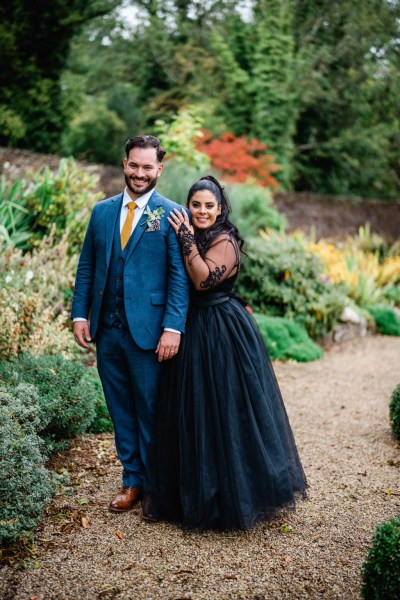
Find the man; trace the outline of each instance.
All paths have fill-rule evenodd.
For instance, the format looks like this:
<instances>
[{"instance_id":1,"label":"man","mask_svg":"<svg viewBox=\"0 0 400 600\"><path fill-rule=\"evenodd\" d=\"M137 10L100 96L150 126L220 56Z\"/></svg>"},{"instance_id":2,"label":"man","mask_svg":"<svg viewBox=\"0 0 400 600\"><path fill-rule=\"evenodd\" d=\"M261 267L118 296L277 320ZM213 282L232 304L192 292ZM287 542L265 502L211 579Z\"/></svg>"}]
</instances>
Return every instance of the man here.
<instances>
[{"instance_id":1,"label":"man","mask_svg":"<svg viewBox=\"0 0 400 600\"><path fill-rule=\"evenodd\" d=\"M114 426L117 452L123 467L122 488L111 502L109 508L113 512L124 512L131 509L141 496L144 470L157 394L157 387L160 363L173 357L178 351L188 305L189 288L177 236L168 222L169 212L179 205L160 195L155 188L158 178L162 174L165 152L157 138L147 135L132 137L126 144L124 167L126 187L124 193L97 203L91 215L78 266L72 309L73 331L77 344L88 349L88 342L96 341L98 369L108 407ZM90 329L87 320L91 312Z\"/></svg>"}]
</instances>

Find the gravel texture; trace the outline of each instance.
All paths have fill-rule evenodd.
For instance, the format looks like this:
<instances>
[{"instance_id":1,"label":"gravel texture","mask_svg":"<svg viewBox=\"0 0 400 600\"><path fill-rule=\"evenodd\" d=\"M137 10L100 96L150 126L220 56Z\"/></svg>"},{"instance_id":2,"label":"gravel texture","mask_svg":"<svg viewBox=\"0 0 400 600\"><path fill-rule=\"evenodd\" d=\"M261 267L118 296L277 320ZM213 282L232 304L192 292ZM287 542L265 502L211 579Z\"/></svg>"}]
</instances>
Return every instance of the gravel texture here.
<instances>
[{"instance_id":1,"label":"gravel texture","mask_svg":"<svg viewBox=\"0 0 400 600\"><path fill-rule=\"evenodd\" d=\"M252 531L225 534L184 532L179 527L164 523L150 524L141 521L139 508L118 516L107 511L108 502L118 487L120 471L111 437L106 435L76 440L70 450L56 457L54 467L69 469L70 481L54 499L37 532L32 557L25 559L25 569L16 569L8 564L0 569L0 598L42 600L53 599L169 599L173 600L242 598L255 600L316 598L343 599L360 598L360 569L376 525L400 513L400 444L391 438L388 417L388 401L393 390L400 380L400 339L378 336L350 342L332 349L320 361L304 364L274 363L309 484L308 500L299 503L295 512L285 514L277 521L259 524Z\"/></svg>"}]
</instances>

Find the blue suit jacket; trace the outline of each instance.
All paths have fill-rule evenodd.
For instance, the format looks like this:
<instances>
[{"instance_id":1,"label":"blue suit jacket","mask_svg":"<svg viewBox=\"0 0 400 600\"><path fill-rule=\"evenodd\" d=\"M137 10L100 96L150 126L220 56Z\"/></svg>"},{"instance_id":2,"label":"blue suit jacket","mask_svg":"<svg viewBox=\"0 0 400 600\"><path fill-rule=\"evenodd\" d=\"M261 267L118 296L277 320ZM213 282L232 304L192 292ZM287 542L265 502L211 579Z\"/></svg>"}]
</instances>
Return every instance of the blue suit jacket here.
<instances>
[{"instance_id":1,"label":"blue suit jacket","mask_svg":"<svg viewBox=\"0 0 400 600\"><path fill-rule=\"evenodd\" d=\"M161 206L166 211L161 218L159 231L146 231L147 226L143 224L147 217L143 214L133 233L124 269L124 299L126 316L131 334L138 346L146 350L155 349L164 327L168 327L183 332L189 299L189 285L177 236L167 220L171 209L181 207L154 191L147 205L152 211ZM115 227L119 227L119 209L122 202L123 193L95 204L84 240L77 271L71 317L88 318L90 312L90 331L92 339L96 337L111 256Z\"/></svg>"}]
</instances>

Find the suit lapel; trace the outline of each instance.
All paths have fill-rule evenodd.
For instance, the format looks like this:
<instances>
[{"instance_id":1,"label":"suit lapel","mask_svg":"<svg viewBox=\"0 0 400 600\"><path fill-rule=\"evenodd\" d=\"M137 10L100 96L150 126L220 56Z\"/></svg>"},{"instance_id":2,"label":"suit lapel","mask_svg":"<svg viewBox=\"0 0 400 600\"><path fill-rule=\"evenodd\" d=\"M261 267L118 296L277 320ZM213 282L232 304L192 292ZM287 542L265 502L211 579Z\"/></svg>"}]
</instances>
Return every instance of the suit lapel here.
<instances>
[{"instance_id":1,"label":"suit lapel","mask_svg":"<svg viewBox=\"0 0 400 600\"><path fill-rule=\"evenodd\" d=\"M143 212L141 217L133 232L129 245L128 253L126 259L127 263L146 228L145 222L146 222L148 215ZM162 200L160 195L155 191L150 198L146 205L151 211L155 210L158 206L162 205Z\"/></svg>"},{"instance_id":2,"label":"suit lapel","mask_svg":"<svg viewBox=\"0 0 400 600\"><path fill-rule=\"evenodd\" d=\"M105 223L106 253L106 261L107 267L109 266L112 250L113 241L115 229L117 222L119 214L119 210L122 202L123 197L123 193L119 195L114 197L110 201L105 217Z\"/></svg>"}]
</instances>

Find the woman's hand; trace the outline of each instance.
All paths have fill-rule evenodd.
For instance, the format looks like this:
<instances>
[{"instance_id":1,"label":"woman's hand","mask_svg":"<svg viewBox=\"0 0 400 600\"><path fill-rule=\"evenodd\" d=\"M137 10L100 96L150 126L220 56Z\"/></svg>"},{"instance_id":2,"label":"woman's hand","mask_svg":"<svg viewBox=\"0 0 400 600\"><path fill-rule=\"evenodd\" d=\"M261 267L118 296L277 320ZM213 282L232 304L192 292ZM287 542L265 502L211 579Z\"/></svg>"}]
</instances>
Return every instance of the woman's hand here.
<instances>
[{"instance_id":1,"label":"woman's hand","mask_svg":"<svg viewBox=\"0 0 400 600\"><path fill-rule=\"evenodd\" d=\"M186 228L186 229L190 234L194 235L194 231L193 227L190 223L189 218L187 213L183 208L181 212L177 209L172 210L174 211L170 211L170 217L168 217L168 221L173 228L176 235L183 224Z\"/></svg>"}]
</instances>

